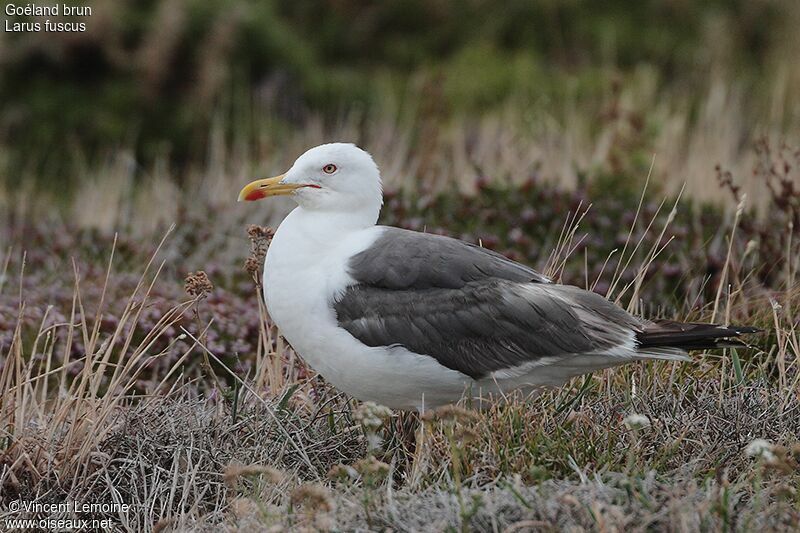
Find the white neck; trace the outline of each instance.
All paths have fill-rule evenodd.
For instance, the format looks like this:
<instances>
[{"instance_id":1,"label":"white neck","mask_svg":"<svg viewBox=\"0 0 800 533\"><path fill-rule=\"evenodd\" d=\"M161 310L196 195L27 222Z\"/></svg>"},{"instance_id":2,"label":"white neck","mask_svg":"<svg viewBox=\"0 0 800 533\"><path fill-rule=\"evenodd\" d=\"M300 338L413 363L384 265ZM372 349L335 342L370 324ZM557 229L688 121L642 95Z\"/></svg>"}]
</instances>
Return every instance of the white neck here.
<instances>
[{"instance_id":1,"label":"white neck","mask_svg":"<svg viewBox=\"0 0 800 533\"><path fill-rule=\"evenodd\" d=\"M309 238L327 240L341 238L344 234L372 227L376 224L381 206L374 209L364 206L360 209L355 209L351 211L310 209L298 205L287 217L281 225L290 225L294 227L295 231L299 231Z\"/></svg>"}]
</instances>

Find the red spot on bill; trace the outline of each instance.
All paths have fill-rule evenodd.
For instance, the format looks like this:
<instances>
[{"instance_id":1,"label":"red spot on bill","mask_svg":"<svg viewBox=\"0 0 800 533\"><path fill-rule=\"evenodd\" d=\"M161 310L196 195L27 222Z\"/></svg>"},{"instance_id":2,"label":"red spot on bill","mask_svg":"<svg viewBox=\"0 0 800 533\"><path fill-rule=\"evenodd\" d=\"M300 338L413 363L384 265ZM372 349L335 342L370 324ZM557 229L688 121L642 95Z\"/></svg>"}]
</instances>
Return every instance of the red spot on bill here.
<instances>
[{"instance_id":1,"label":"red spot on bill","mask_svg":"<svg viewBox=\"0 0 800 533\"><path fill-rule=\"evenodd\" d=\"M254 189L248 193L245 197L245 201L253 201L261 199L266 197L266 193L260 189Z\"/></svg>"}]
</instances>

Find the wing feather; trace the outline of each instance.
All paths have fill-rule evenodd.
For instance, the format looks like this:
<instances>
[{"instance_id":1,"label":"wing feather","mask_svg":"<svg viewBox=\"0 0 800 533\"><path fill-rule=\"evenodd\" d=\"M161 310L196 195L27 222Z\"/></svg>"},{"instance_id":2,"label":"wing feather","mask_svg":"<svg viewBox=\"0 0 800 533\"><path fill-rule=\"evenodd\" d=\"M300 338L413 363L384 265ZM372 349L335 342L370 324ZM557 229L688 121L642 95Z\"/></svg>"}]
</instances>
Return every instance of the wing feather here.
<instances>
[{"instance_id":1,"label":"wing feather","mask_svg":"<svg viewBox=\"0 0 800 533\"><path fill-rule=\"evenodd\" d=\"M335 299L334 306L340 326L368 346L403 346L413 352L434 357L443 365L478 379L498 370L516 367L528 362L569 355L599 353L632 341L634 333L640 329L640 322L599 295L570 286L552 284L548 278L528 267L510 260L497 253L448 237L385 227L380 237L367 249L350 259L348 271L356 282Z\"/></svg>"},{"instance_id":2,"label":"wing feather","mask_svg":"<svg viewBox=\"0 0 800 533\"><path fill-rule=\"evenodd\" d=\"M686 359L685 350L729 346L739 334L756 332L754 328L679 323L641 321L599 295L573 286L553 284L546 276L491 251L451 238L384 226L380 237L367 249L350 259L349 272L355 283L336 296L333 302L339 325L368 346L403 346L413 352L433 357L443 365L479 380L498 370L512 377L530 366L547 365L593 369L620 363L634 358Z\"/></svg>"},{"instance_id":3,"label":"wing feather","mask_svg":"<svg viewBox=\"0 0 800 533\"><path fill-rule=\"evenodd\" d=\"M386 346L401 345L413 352L432 356L443 365L478 379L498 370L511 368L542 358L564 357L576 354L600 353L630 342L639 322L620 309L622 321L610 321L605 318L614 313L612 304L598 295L586 296L578 288L559 285L515 282L491 278L469 282L459 289L435 288L396 290L360 284L349 287L334 304L339 324L362 342L370 346Z\"/></svg>"}]
</instances>

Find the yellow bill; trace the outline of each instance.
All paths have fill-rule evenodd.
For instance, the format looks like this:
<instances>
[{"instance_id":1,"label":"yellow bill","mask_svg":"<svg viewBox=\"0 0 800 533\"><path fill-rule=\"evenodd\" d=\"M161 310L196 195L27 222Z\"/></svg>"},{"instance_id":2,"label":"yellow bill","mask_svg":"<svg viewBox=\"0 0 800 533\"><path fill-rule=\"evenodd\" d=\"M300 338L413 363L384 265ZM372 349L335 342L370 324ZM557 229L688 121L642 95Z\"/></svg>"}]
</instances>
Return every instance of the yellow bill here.
<instances>
[{"instance_id":1,"label":"yellow bill","mask_svg":"<svg viewBox=\"0 0 800 533\"><path fill-rule=\"evenodd\" d=\"M286 195L290 194L297 189L305 185L290 183L281 183L285 175L278 175L280 176L256 180L246 185L240 192L238 197L238 201L253 201L258 200L272 196Z\"/></svg>"}]
</instances>

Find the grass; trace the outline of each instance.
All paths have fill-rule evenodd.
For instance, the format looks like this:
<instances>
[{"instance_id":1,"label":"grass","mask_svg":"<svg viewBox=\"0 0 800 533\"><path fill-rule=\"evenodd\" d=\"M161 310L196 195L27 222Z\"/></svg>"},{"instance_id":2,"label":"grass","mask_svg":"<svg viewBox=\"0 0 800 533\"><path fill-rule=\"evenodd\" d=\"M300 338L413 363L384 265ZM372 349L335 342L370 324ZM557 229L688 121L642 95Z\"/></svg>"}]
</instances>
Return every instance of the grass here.
<instances>
[{"instance_id":1,"label":"grass","mask_svg":"<svg viewBox=\"0 0 800 533\"><path fill-rule=\"evenodd\" d=\"M639 363L584 377L534 398L509 397L477 413L459 406L423 417L409 447L409 418L343 397L306 367L270 322L260 298L260 263L271 234L246 222L275 223L288 206L231 209L237 187L257 171L256 159L274 170L286 167L288 158L328 136L321 126L292 137L265 159L212 137L209 161L180 187L158 166L138 184L121 159L94 170L73 199L33 198L31 191L5 191L0 269L0 520L9 517L11 500L131 503L133 511L108 515L128 531L294 529L321 530L621 530L784 531L800 526L800 447L800 288L797 283L798 241L790 224L798 211L796 168L790 148L742 154L728 180L718 180L710 160L702 184L714 204L702 203L688 188L681 201L656 179L677 160L648 159L640 178L650 177L647 191L623 179L614 187L603 177L618 164L614 150L605 151L588 180L549 180L533 171L538 153L527 154L524 143L491 143L493 128L479 124L472 152L465 152L457 129L435 134L446 156L411 149L403 126L376 120L365 128L386 172L389 192L382 220L388 223L450 234L491 247L550 272L561 280L595 289L641 315L741 323L765 328L749 349L696 355L692 364ZM738 208L743 191L744 184L763 209ZM333 135L357 131L347 119ZM426 178L412 185L403 176L412 173ZM450 173L432 179L453 157ZM789 170L768 161L791 161Z\"/></svg>"}]
</instances>

